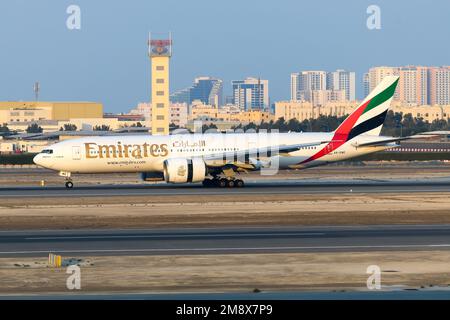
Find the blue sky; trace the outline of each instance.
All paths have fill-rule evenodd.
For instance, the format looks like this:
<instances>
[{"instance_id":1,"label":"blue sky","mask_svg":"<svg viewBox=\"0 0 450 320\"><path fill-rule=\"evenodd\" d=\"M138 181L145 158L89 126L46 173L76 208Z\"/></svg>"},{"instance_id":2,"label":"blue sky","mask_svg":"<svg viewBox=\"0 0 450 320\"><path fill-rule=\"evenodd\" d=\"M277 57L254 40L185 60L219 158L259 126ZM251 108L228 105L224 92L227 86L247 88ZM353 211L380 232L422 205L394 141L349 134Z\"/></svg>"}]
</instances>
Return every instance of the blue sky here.
<instances>
[{"instance_id":1,"label":"blue sky","mask_svg":"<svg viewBox=\"0 0 450 320\"><path fill-rule=\"evenodd\" d=\"M171 91L190 86L195 76L214 76L224 79L226 95L230 94L230 80L252 76L258 76L269 80L271 102L289 98L289 78L291 72L310 69L331 70L339 68L357 71L357 96L362 94L361 82L362 74L372 66L417 64L426 65L450 65L450 1L442 0L426 1L412 0L406 1L356 0L336 1L330 0L298 1L228 0L224 1L202 0L129 1L83 0L5 0L0 2L0 100L30 100L34 98L32 87L37 79L41 84L41 100L68 100L101 101L108 112L125 112L140 101L150 101L150 68L146 45L148 31L173 31L174 53L171 62ZM81 30L66 29L67 7L73 3L81 7ZM381 30L370 30L366 27L367 7L373 3L381 8Z\"/></svg>"}]
</instances>

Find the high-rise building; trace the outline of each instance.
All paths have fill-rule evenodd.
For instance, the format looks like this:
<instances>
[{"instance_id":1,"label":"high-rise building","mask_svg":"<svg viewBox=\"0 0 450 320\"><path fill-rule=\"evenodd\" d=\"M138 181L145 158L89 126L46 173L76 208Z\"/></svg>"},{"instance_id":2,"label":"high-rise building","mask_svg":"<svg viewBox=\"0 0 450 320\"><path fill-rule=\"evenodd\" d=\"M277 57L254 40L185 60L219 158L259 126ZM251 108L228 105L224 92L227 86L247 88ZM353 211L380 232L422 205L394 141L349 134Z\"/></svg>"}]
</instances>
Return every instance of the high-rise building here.
<instances>
[{"instance_id":1,"label":"high-rise building","mask_svg":"<svg viewBox=\"0 0 450 320\"><path fill-rule=\"evenodd\" d=\"M226 96L225 97L225 101L224 105L229 105L233 104L234 100L234 96L232 95L228 95Z\"/></svg>"},{"instance_id":2,"label":"high-rise building","mask_svg":"<svg viewBox=\"0 0 450 320\"><path fill-rule=\"evenodd\" d=\"M369 95L370 91L369 74L370 73L364 73L363 78L363 91L364 97L367 97Z\"/></svg>"},{"instance_id":3,"label":"high-rise building","mask_svg":"<svg viewBox=\"0 0 450 320\"><path fill-rule=\"evenodd\" d=\"M313 102L313 105L322 105L328 101L336 101L355 100L355 73L342 70L336 70L338 71L328 73L325 71L303 71L291 74L291 101L306 101Z\"/></svg>"},{"instance_id":4,"label":"high-rise building","mask_svg":"<svg viewBox=\"0 0 450 320\"><path fill-rule=\"evenodd\" d=\"M182 89L175 92L170 95L170 102L175 103L183 103L190 104L190 88L184 88L186 89Z\"/></svg>"},{"instance_id":5,"label":"high-rise building","mask_svg":"<svg viewBox=\"0 0 450 320\"><path fill-rule=\"evenodd\" d=\"M428 75L429 89L429 105L450 105L450 66L445 66L443 67L430 67Z\"/></svg>"},{"instance_id":6,"label":"high-rise building","mask_svg":"<svg viewBox=\"0 0 450 320\"><path fill-rule=\"evenodd\" d=\"M327 80L327 75L325 71L303 71L291 74L291 101L310 101L312 98L312 91L322 90L326 90Z\"/></svg>"},{"instance_id":7,"label":"high-rise building","mask_svg":"<svg viewBox=\"0 0 450 320\"><path fill-rule=\"evenodd\" d=\"M290 84L290 100L293 101L298 101L299 99L298 95L299 87L298 82L300 73L291 73Z\"/></svg>"},{"instance_id":8,"label":"high-rise building","mask_svg":"<svg viewBox=\"0 0 450 320\"><path fill-rule=\"evenodd\" d=\"M149 54L151 61L151 70L152 74L151 78L152 88L151 92L152 110L152 135L168 135L169 133L169 82L169 61L172 54L172 44L171 35L160 38L154 39L149 38Z\"/></svg>"},{"instance_id":9,"label":"high-rise building","mask_svg":"<svg viewBox=\"0 0 450 320\"><path fill-rule=\"evenodd\" d=\"M190 96L191 102L195 100L201 100L204 104L208 104L218 106L222 106L222 89L223 87L222 80L209 77L200 77L196 78L193 86L190 90Z\"/></svg>"},{"instance_id":10,"label":"high-rise building","mask_svg":"<svg viewBox=\"0 0 450 320\"><path fill-rule=\"evenodd\" d=\"M384 77L389 76L398 76L399 74L399 68L397 67L391 67L383 66L381 67L374 67L370 69L369 70L369 92L372 92L375 88L382 80ZM399 95L398 94L398 85L397 88L394 94L394 100L398 100Z\"/></svg>"},{"instance_id":11,"label":"high-rise building","mask_svg":"<svg viewBox=\"0 0 450 320\"><path fill-rule=\"evenodd\" d=\"M194 100L200 100L203 104L210 105L221 106L223 103L222 93L223 89L223 85L222 80L210 77L199 77L194 80L194 84L190 87L185 89L180 90L171 94L170 99L171 102L184 103L191 105Z\"/></svg>"},{"instance_id":12,"label":"high-rise building","mask_svg":"<svg viewBox=\"0 0 450 320\"><path fill-rule=\"evenodd\" d=\"M371 91L382 81L384 77L389 76L398 76L399 74L399 68L397 67L392 67L382 66L380 67L374 67L369 69L369 90Z\"/></svg>"},{"instance_id":13,"label":"high-rise building","mask_svg":"<svg viewBox=\"0 0 450 320\"><path fill-rule=\"evenodd\" d=\"M250 110L268 110L269 106L269 93L268 80L264 80L257 78L253 78L249 77L244 80L236 80L232 81L233 99L233 104L247 111Z\"/></svg>"},{"instance_id":14,"label":"high-rise building","mask_svg":"<svg viewBox=\"0 0 450 320\"><path fill-rule=\"evenodd\" d=\"M405 105L413 106L422 105L446 105L450 104L450 67L446 66L442 67L410 66L405 66L401 67L374 67L369 70L369 85L371 90L387 75L399 75L399 82L394 96L394 100L398 101Z\"/></svg>"},{"instance_id":15,"label":"high-rise building","mask_svg":"<svg viewBox=\"0 0 450 320\"><path fill-rule=\"evenodd\" d=\"M419 66L406 66L404 67L400 67L398 72L400 76L398 86L398 100L407 105L426 105L428 102L428 68Z\"/></svg>"},{"instance_id":16,"label":"high-rise building","mask_svg":"<svg viewBox=\"0 0 450 320\"><path fill-rule=\"evenodd\" d=\"M312 92L315 91L326 90L326 79L327 79L325 71L304 71L300 72L298 80L298 90L297 97L301 100L311 101L313 96Z\"/></svg>"},{"instance_id":17,"label":"high-rise building","mask_svg":"<svg viewBox=\"0 0 450 320\"><path fill-rule=\"evenodd\" d=\"M352 72L339 69L333 72L329 72L327 75L327 90L337 91L344 90L345 92L345 100L350 101L356 101L355 80L355 72Z\"/></svg>"}]
</instances>

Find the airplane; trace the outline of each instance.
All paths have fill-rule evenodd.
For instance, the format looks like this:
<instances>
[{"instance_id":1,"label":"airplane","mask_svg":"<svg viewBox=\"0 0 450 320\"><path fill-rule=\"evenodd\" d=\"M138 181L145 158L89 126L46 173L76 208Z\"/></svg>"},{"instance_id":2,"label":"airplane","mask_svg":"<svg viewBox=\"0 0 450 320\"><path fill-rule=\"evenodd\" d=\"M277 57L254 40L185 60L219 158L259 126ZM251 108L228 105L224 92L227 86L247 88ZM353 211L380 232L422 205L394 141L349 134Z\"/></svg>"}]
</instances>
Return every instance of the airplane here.
<instances>
[{"instance_id":1,"label":"airplane","mask_svg":"<svg viewBox=\"0 0 450 320\"><path fill-rule=\"evenodd\" d=\"M261 174L276 174L278 170L291 169L304 169L329 164L396 147L401 140L428 137L420 135L405 137L396 137L380 136L381 130L398 82L399 76L387 76L379 84L347 118L332 132L299 132L279 133L275 132L241 133L206 133L159 135L143 135L87 137L59 142L45 149L33 158L36 165L56 171L66 180L65 185L69 189L73 188L72 174L105 173L140 173L142 181L163 181L174 184L191 183L201 183L206 187L244 187L244 181L237 175L251 171L261 171Z\"/></svg>"}]
</instances>

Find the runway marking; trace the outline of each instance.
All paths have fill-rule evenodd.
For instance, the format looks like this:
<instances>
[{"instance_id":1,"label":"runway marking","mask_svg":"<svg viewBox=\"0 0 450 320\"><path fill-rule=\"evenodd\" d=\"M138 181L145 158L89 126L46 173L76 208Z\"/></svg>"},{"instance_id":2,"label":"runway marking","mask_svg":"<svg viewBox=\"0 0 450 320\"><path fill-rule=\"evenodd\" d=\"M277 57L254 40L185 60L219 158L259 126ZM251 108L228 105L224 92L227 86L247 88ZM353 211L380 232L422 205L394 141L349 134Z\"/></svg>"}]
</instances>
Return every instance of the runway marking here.
<instances>
[{"instance_id":1,"label":"runway marking","mask_svg":"<svg viewBox=\"0 0 450 320\"><path fill-rule=\"evenodd\" d=\"M259 251L282 250L309 250L313 249L317 250L326 249L380 249L387 248L391 249L414 248L421 248L450 247L450 244L431 244L427 245L421 244L415 244L411 245L380 245L358 246L312 246L278 247L237 247L201 248L169 248L165 249L159 248L137 249L91 249L69 250L51 250L19 251L12 251L8 252L6 251L0 252L0 255L19 254L37 254L39 253L46 254L50 252L65 253L111 253L134 252L195 252L218 251Z\"/></svg>"},{"instance_id":2,"label":"runway marking","mask_svg":"<svg viewBox=\"0 0 450 320\"><path fill-rule=\"evenodd\" d=\"M268 236L321 236L326 234L324 233L254 233L242 234L237 233L233 234L197 234L173 235L169 234L165 235L137 235L97 236L64 236L42 237L29 237L24 240L56 240L79 239L124 239L131 238L129 239L138 238L178 238L201 237L216 237L214 238L223 237L245 237Z\"/></svg>"}]
</instances>

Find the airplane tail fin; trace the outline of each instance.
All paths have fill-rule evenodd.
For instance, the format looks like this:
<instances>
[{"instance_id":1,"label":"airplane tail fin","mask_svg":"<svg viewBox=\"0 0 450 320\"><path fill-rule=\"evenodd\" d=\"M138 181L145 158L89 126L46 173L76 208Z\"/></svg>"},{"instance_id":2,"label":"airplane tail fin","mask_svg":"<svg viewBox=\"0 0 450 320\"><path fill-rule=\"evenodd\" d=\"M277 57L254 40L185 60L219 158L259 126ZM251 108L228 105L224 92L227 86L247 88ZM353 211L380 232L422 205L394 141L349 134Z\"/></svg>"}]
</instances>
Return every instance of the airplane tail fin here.
<instances>
[{"instance_id":1,"label":"airplane tail fin","mask_svg":"<svg viewBox=\"0 0 450 320\"><path fill-rule=\"evenodd\" d=\"M398 76L386 76L364 100L361 105L354 110L335 131L335 135L342 136L343 140L347 141L361 134L379 135L396 88L399 78Z\"/></svg>"}]
</instances>

